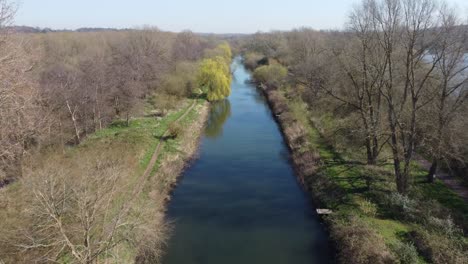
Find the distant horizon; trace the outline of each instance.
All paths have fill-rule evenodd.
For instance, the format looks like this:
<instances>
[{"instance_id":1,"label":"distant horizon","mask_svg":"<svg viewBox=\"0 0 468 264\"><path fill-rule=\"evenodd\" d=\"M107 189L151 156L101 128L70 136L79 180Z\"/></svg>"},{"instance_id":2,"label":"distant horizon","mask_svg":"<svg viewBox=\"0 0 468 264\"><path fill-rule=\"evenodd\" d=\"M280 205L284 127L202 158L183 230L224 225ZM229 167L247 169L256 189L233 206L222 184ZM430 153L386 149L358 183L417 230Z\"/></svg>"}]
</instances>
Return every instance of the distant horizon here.
<instances>
[{"instance_id":1,"label":"distant horizon","mask_svg":"<svg viewBox=\"0 0 468 264\"><path fill-rule=\"evenodd\" d=\"M185 31L189 31L198 34L202 34L225 35L249 35L259 33L266 33L275 31L284 32L292 31L293 30L305 28L318 31L327 31L342 30L340 29L316 29L311 27L305 26L301 26L296 28L292 28L287 30L278 30L274 29L267 31L259 31L246 33L238 32L202 32L194 31L189 29L179 30L181 31L166 30L157 26L153 25L146 25L122 28L101 26L97 27L91 27L87 26L74 28L73 29L67 28L60 28L42 27L27 25L22 25L14 24L9 27L19 27L32 28L40 30L63 31L69 31L73 32L82 29L100 29L107 30L105 29L121 31L128 30L139 30L147 28L152 28L157 29L163 32L180 33Z\"/></svg>"}]
</instances>

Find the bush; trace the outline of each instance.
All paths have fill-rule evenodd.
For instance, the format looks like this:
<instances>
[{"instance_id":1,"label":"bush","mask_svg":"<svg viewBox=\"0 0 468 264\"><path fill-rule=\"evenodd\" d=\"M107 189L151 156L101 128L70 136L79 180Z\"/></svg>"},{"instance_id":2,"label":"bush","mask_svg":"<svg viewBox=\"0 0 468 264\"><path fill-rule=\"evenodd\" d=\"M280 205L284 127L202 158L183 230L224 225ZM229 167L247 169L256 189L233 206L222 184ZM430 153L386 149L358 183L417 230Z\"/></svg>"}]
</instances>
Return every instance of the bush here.
<instances>
[{"instance_id":1,"label":"bush","mask_svg":"<svg viewBox=\"0 0 468 264\"><path fill-rule=\"evenodd\" d=\"M163 93L159 94L155 94L149 99L149 103L156 109L160 110L161 113L162 111L162 116L166 114L168 110L175 109L180 103L180 99L175 96Z\"/></svg>"},{"instance_id":2,"label":"bush","mask_svg":"<svg viewBox=\"0 0 468 264\"><path fill-rule=\"evenodd\" d=\"M396 263L395 258L385 243L382 237L374 230L367 226L365 222L356 216L352 216L345 219L335 220L332 224L332 236L335 241L337 241L338 249L338 260L342 263L359 264L370 263L374 264L383 263Z\"/></svg>"},{"instance_id":3,"label":"bush","mask_svg":"<svg viewBox=\"0 0 468 264\"><path fill-rule=\"evenodd\" d=\"M375 217L377 213L378 207L377 209L377 205L366 199L367 200L362 200L358 202L359 207L362 212L366 215L371 217Z\"/></svg>"},{"instance_id":4,"label":"bush","mask_svg":"<svg viewBox=\"0 0 468 264\"><path fill-rule=\"evenodd\" d=\"M165 76L162 83L162 90L167 94L179 98L188 97L193 93L196 88L196 77L198 69L197 64L188 62L184 62L176 65L176 70L171 74Z\"/></svg>"},{"instance_id":5,"label":"bush","mask_svg":"<svg viewBox=\"0 0 468 264\"><path fill-rule=\"evenodd\" d=\"M170 124L168 128L168 136L172 138L176 138L182 134L183 130L182 126L178 123L176 122L174 122Z\"/></svg>"},{"instance_id":6,"label":"bush","mask_svg":"<svg viewBox=\"0 0 468 264\"><path fill-rule=\"evenodd\" d=\"M264 58L264 56L258 53L252 52L248 52L250 53L246 53L243 58L244 58L243 62L246 67L251 70L253 70L259 66L258 62Z\"/></svg>"},{"instance_id":7,"label":"bush","mask_svg":"<svg viewBox=\"0 0 468 264\"><path fill-rule=\"evenodd\" d=\"M451 239L444 235L440 235L434 232L430 232L426 230L419 230L411 233L410 237L414 243L419 252L424 256L427 261L437 264L443 264L447 263L456 264L468 263L468 256L466 253L468 250L468 245L463 238L455 238Z\"/></svg>"},{"instance_id":8,"label":"bush","mask_svg":"<svg viewBox=\"0 0 468 264\"><path fill-rule=\"evenodd\" d=\"M397 242L393 244L392 243L391 248L394 253L398 258L399 262L402 264L411 264L418 263L419 257L419 255L416 248L413 243Z\"/></svg>"},{"instance_id":9,"label":"bush","mask_svg":"<svg viewBox=\"0 0 468 264\"><path fill-rule=\"evenodd\" d=\"M253 76L256 81L267 84L272 85L278 86L281 82L283 82L287 75L287 68L279 64L274 64L272 65L268 65L262 66L256 69L254 72Z\"/></svg>"},{"instance_id":10,"label":"bush","mask_svg":"<svg viewBox=\"0 0 468 264\"><path fill-rule=\"evenodd\" d=\"M428 226L432 227L434 230L438 231L446 236L450 238L454 238L458 236L463 235L463 233L462 229L458 228L455 224L450 216L446 218L439 218L431 216L428 220Z\"/></svg>"},{"instance_id":11,"label":"bush","mask_svg":"<svg viewBox=\"0 0 468 264\"><path fill-rule=\"evenodd\" d=\"M387 196L387 207L388 211L393 217L398 219L413 220L417 220L419 213L419 207L417 201L412 199L409 197L399 193L393 192Z\"/></svg>"}]
</instances>

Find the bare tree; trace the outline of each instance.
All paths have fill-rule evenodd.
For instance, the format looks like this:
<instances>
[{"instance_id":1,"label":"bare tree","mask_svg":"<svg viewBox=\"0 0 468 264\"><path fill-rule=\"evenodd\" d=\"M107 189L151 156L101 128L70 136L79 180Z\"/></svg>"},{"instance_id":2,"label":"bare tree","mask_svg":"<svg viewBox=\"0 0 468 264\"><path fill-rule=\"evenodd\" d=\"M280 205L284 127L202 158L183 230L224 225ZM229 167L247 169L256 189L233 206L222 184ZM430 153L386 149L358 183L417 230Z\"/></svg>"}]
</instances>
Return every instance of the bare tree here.
<instances>
[{"instance_id":1,"label":"bare tree","mask_svg":"<svg viewBox=\"0 0 468 264\"><path fill-rule=\"evenodd\" d=\"M34 261L51 262L57 262L66 255L72 258L72 263L97 263L95 261L115 258L113 249L123 244L134 245L139 229L144 223L141 218L141 208L137 206L137 200L141 191L140 184L128 180L128 171L125 161L95 153L91 153L86 157L77 157L72 160L62 159L48 161L52 166L45 165L28 172L28 176L24 183L31 192L26 207L24 218L32 223L28 226L18 227L15 240L10 240L18 250L34 257Z\"/></svg>"},{"instance_id":2,"label":"bare tree","mask_svg":"<svg viewBox=\"0 0 468 264\"><path fill-rule=\"evenodd\" d=\"M66 115L73 128L74 140L76 144L80 144L83 131L81 123L82 109L88 97L84 89L80 89L77 81L78 75L77 71L72 66L61 63L57 63L43 72L41 78L42 96L49 107L59 115L61 114Z\"/></svg>"},{"instance_id":3,"label":"bare tree","mask_svg":"<svg viewBox=\"0 0 468 264\"><path fill-rule=\"evenodd\" d=\"M164 39L159 37L161 32L150 30L145 30L136 32L130 32L126 39L118 43L111 44L112 60L111 65L108 72L113 91L112 101L117 116L125 117L128 123L131 112L134 110L137 102L157 86L162 79L162 74L167 70L169 58L169 49Z\"/></svg>"},{"instance_id":4,"label":"bare tree","mask_svg":"<svg viewBox=\"0 0 468 264\"><path fill-rule=\"evenodd\" d=\"M202 40L191 31L185 31L177 34L172 51L172 56L175 61L182 61L187 60L194 61L201 58L203 54L204 46Z\"/></svg>"},{"instance_id":5,"label":"bare tree","mask_svg":"<svg viewBox=\"0 0 468 264\"><path fill-rule=\"evenodd\" d=\"M374 18L376 23L376 29L380 32L379 41L384 51L386 63L384 86L381 90L381 94L386 101L388 122L390 133L390 145L392 150L395 174L398 191L404 194L407 190L411 164L417 141L418 112L433 99L427 95L431 85L430 81L438 60L429 61L425 59L438 38L438 34L433 30L437 25L436 5L430 0L385 0L375 4Z\"/></svg>"},{"instance_id":6,"label":"bare tree","mask_svg":"<svg viewBox=\"0 0 468 264\"><path fill-rule=\"evenodd\" d=\"M377 41L379 32L375 27L374 13L375 9L375 1L363 1L362 6L356 7L350 15L349 28L354 37L350 38L345 41L341 41L345 45L337 48L336 44L332 49L332 58L336 61L337 69L337 76L344 76L346 81L336 77L337 81L328 86L323 86L322 89L328 94L342 102L353 107L358 113L363 129L363 134L365 138L365 144L367 156L367 163L371 165L376 164L379 153L386 140L381 137L383 133L381 124L382 110L382 96L380 92L384 84L384 76L387 65L385 59L381 55L383 52L382 46ZM334 87L336 83L338 87Z\"/></svg>"},{"instance_id":7,"label":"bare tree","mask_svg":"<svg viewBox=\"0 0 468 264\"><path fill-rule=\"evenodd\" d=\"M433 47L431 59L437 61L436 69L438 78L435 94L435 102L434 107L437 118L435 122L431 119L428 143L429 147L429 151L432 156L432 164L428 174L428 181L432 182L440 161L445 158L451 158L458 159L460 155L450 147L451 135L451 128L455 118L462 118L458 113L463 105L466 101L468 94L468 61L465 44L468 38L468 32L466 27L460 21L455 11L444 5L441 10L440 41Z\"/></svg>"},{"instance_id":8,"label":"bare tree","mask_svg":"<svg viewBox=\"0 0 468 264\"><path fill-rule=\"evenodd\" d=\"M29 148L35 143L37 132L36 128L39 121L37 114L37 106L35 102L37 91L25 74L31 69L32 64L23 48L23 44L20 38L11 36L7 30L15 14L15 9L12 3L4 0L0 0L0 125L0 185L5 179L9 180L20 177L22 171L21 166L24 153Z\"/></svg>"}]
</instances>

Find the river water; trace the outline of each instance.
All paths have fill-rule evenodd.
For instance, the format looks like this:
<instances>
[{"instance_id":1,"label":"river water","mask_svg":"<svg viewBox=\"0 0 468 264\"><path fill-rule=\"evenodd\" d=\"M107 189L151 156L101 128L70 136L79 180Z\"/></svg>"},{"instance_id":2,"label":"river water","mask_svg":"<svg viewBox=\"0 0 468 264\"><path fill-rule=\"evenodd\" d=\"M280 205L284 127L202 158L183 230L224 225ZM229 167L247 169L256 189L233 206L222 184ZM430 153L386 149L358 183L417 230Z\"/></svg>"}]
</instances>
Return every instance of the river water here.
<instances>
[{"instance_id":1,"label":"river water","mask_svg":"<svg viewBox=\"0 0 468 264\"><path fill-rule=\"evenodd\" d=\"M288 160L289 153L277 124L272 117L270 110L264 98L254 85L248 83L251 74L241 64L240 58L236 58L232 65L233 74L232 93L227 100L215 103L212 107L207 126L201 142L199 157L184 174L174 193L168 208L168 217L174 224L174 232L170 240L163 264L248 264L252 263L265 264L298 264L327 263L329 259L328 243L327 236L307 195L298 184L291 164Z\"/></svg>"}]
</instances>

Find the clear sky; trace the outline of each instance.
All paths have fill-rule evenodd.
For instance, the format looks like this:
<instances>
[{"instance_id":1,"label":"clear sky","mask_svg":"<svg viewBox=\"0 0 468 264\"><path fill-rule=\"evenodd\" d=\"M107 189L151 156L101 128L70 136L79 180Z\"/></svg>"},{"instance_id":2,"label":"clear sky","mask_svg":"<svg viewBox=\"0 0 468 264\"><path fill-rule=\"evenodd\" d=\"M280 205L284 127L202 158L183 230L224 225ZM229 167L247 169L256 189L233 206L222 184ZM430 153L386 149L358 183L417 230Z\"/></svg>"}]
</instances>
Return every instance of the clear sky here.
<instances>
[{"instance_id":1,"label":"clear sky","mask_svg":"<svg viewBox=\"0 0 468 264\"><path fill-rule=\"evenodd\" d=\"M317 29L340 29L344 24L350 9L358 0L237 0L233 1L213 0L16 0L19 4L19 9L16 19L16 24L21 25L45 27L56 29L74 29L82 27L105 27L126 28L147 25L156 26L162 30L177 31L188 29L196 32L229 33L250 33L259 31L284 30L305 26ZM448 2L458 4L458 9L468 16L468 0L449 0Z\"/></svg>"}]
</instances>

